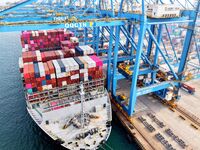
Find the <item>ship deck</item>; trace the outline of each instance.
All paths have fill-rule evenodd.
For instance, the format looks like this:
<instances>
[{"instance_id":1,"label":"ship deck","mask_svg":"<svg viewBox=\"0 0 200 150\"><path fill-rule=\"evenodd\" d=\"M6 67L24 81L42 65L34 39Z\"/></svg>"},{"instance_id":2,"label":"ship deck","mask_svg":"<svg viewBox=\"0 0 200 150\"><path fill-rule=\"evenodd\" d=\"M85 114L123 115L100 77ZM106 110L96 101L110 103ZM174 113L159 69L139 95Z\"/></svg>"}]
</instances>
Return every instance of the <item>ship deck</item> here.
<instances>
[{"instance_id":1,"label":"ship deck","mask_svg":"<svg viewBox=\"0 0 200 150\"><path fill-rule=\"evenodd\" d=\"M200 149L199 144L200 146L200 125L198 122L198 117L200 114L200 102L199 104L200 99L198 98L200 95L200 85L197 84L199 80L188 82L197 89L194 95L188 94L182 90L181 93L182 96L179 102L177 102L178 107L175 109L161 103L161 101L151 95L147 95L138 97L137 101L134 115L128 119L126 115L122 112L120 112L116 105L113 102L113 109L118 118L122 123L127 130L136 140L143 149L167 149L167 144L168 142L168 150L171 143L171 148L178 149L193 149L197 150ZM129 98L130 85L130 81L118 81L118 87L117 94L124 94ZM153 114L157 119L156 121L149 116L148 113ZM170 136L165 130L169 129L174 133ZM184 141L186 146L183 148L180 143L180 140ZM137 117L142 117L146 121L142 122ZM160 138L156 138L156 134L158 134L159 132L162 137ZM163 123L164 127L161 128L157 123ZM155 129L150 130L148 126L151 126ZM144 126L148 123L149 125Z\"/></svg>"},{"instance_id":2,"label":"ship deck","mask_svg":"<svg viewBox=\"0 0 200 150\"><path fill-rule=\"evenodd\" d=\"M82 107L81 103L75 104L68 107L61 108L54 110L46 112L41 112L42 118L38 115L36 115L40 109L32 109L28 110L30 114L43 131L47 133L52 139L60 141L64 147L71 149L93 149L103 142L107 140L111 132L111 128L108 123L112 120L111 105L106 91L106 94L102 94L102 96L88 101L84 102L83 108L85 115L84 127L82 127L81 112L81 107Z\"/></svg>"}]
</instances>

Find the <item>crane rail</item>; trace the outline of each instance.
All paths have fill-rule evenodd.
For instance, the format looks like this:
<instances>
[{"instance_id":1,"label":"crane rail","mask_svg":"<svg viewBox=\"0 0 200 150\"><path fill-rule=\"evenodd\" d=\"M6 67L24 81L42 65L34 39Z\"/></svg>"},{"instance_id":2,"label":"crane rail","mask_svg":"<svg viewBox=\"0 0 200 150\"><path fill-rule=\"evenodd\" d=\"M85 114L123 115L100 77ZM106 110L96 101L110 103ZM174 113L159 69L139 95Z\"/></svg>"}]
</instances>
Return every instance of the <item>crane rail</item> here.
<instances>
[{"instance_id":1,"label":"crane rail","mask_svg":"<svg viewBox=\"0 0 200 150\"><path fill-rule=\"evenodd\" d=\"M200 127L200 118L199 118L190 112L179 105L177 105L176 110L180 112L182 114L194 123Z\"/></svg>"}]
</instances>

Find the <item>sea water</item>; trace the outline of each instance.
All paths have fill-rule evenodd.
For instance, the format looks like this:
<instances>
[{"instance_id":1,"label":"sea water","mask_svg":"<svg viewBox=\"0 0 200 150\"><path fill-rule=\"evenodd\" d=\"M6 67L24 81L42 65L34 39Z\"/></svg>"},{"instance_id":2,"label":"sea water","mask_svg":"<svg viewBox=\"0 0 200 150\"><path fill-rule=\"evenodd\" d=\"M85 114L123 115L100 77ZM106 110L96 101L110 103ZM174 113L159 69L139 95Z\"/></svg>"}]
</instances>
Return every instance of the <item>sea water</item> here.
<instances>
[{"instance_id":1,"label":"sea water","mask_svg":"<svg viewBox=\"0 0 200 150\"><path fill-rule=\"evenodd\" d=\"M27 113L25 100L22 83L19 71L18 59L21 54L20 33L0 33L0 150L56 150L63 149L61 146L53 142L36 124ZM116 120L112 124L113 126L111 134L108 141L100 148L106 150L134 150L139 149L135 142L131 143L128 140L127 135L123 127L118 124Z\"/></svg>"}]
</instances>

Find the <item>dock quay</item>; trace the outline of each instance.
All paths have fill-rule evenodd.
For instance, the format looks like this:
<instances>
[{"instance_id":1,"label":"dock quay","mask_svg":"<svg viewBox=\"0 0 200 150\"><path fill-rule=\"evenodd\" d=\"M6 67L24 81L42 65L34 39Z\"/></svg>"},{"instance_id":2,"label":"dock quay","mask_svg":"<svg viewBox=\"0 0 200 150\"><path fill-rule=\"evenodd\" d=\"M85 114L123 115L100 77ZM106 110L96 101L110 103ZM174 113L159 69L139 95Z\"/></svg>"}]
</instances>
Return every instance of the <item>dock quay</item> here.
<instances>
[{"instance_id":1,"label":"dock quay","mask_svg":"<svg viewBox=\"0 0 200 150\"><path fill-rule=\"evenodd\" d=\"M192 95L185 92L185 91L181 90L181 97L180 101L176 102L177 106L174 108L170 106L165 104L157 98L151 94L143 96L138 97L136 107L136 111L133 116L129 117L120 107L120 105L113 101L112 106L114 114L116 115L118 119L127 131L130 137L137 142L141 149L147 150L174 149L185 149L190 150L194 149L196 150L200 149L199 145L200 143L200 126L199 121L200 121L199 117L200 109L199 105L200 105L198 97L200 89L198 82L200 80L194 80L187 83L194 85L193 86L196 88L196 93ZM123 91L123 94L126 90L123 83L118 92Z\"/></svg>"}]
</instances>

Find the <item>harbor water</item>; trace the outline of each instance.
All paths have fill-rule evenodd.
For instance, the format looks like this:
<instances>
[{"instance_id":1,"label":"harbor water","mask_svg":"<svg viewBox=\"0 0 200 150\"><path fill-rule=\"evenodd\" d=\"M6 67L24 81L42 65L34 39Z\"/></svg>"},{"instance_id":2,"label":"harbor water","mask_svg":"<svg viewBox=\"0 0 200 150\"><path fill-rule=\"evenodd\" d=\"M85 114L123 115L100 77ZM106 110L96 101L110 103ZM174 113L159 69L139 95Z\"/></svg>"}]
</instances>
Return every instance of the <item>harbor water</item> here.
<instances>
[{"instance_id":1,"label":"harbor water","mask_svg":"<svg viewBox=\"0 0 200 150\"><path fill-rule=\"evenodd\" d=\"M26 105L23 90L18 64L18 58L21 54L20 37L20 33L0 33L0 150L56 150L63 149L62 147L55 143L44 133L40 129L34 122L28 114L26 110ZM101 147L101 149L111 150L134 150L139 149L136 143L132 142L132 143L128 140L127 135L125 131L121 125L114 121L113 126L112 132L109 139L106 144Z\"/></svg>"}]
</instances>

